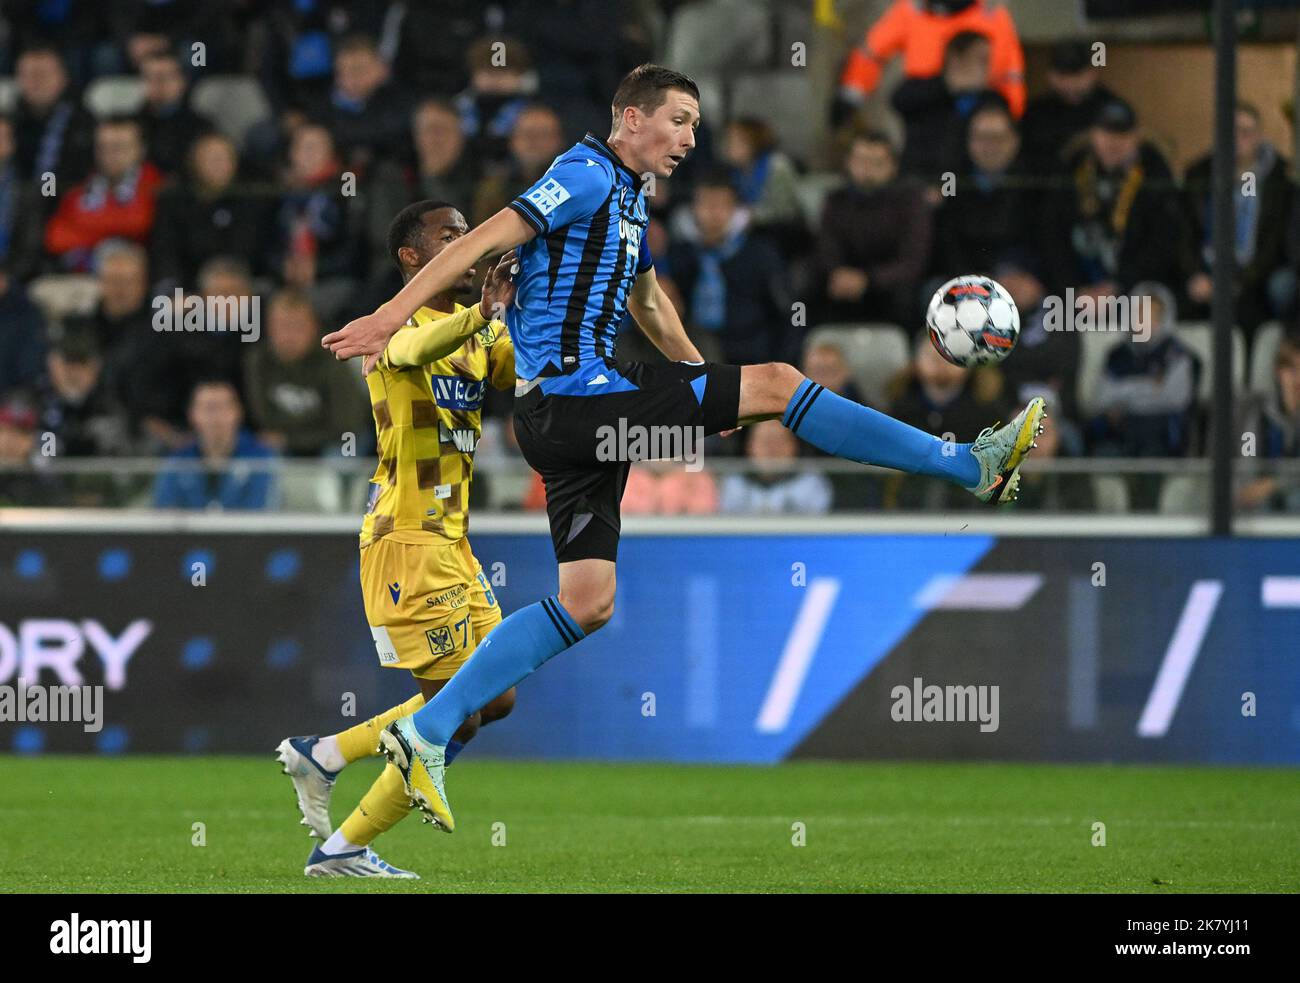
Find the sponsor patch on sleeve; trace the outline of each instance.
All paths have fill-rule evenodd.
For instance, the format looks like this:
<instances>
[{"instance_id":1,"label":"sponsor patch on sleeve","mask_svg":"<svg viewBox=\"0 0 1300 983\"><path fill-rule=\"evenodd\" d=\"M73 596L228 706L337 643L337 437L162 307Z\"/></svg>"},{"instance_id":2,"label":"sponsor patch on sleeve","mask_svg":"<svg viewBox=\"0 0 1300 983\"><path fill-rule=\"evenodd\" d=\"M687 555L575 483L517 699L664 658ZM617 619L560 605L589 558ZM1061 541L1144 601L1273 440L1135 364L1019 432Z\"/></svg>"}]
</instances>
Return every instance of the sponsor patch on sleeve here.
<instances>
[{"instance_id":1,"label":"sponsor patch on sleeve","mask_svg":"<svg viewBox=\"0 0 1300 983\"><path fill-rule=\"evenodd\" d=\"M545 181L526 195L526 199L535 206L543 216L549 215L556 208L570 198L570 193L556 179L552 178Z\"/></svg>"}]
</instances>

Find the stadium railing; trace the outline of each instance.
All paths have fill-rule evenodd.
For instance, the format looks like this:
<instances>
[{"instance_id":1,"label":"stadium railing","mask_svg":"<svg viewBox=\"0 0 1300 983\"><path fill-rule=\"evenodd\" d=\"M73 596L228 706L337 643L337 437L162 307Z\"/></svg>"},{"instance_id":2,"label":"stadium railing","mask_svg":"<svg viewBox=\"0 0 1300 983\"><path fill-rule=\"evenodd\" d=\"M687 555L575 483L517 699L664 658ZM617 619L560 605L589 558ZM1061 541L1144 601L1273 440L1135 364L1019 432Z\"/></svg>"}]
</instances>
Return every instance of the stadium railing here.
<instances>
[{"instance_id":1,"label":"stadium railing","mask_svg":"<svg viewBox=\"0 0 1300 983\"><path fill-rule=\"evenodd\" d=\"M1079 528L1180 535L1204 534L1211 471L1208 459L1031 459L1022 473L1031 492L1009 512L988 512L958 490L930 480L832 459L798 458L785 475L822 474L831 485L834 502L829 514L723 515L660 517L693 529L714 525L724 529L734 520L786 528L821 527L864 531L871 527L951 530L965 524L983 530L1072 532ZM160 473L205 470L202 462L144 458L66 458L46 460L40 467L0 463L0 524L41 511L51 529L62 522L75 525L84 512L145 518L165 515L152 509L154 487ZM233 524L253 528L263 516L275 524L293 515L321 519L330 528L353 528L364 509L374 464L365 458L239 460L233 465L243 473L269 472L274 481L267 509L226 513ZM534 476L521 460L483 461L475 472L482 490L472 504L474 526L519 512ZM1240 511L1243 535L1300 535L1300 492L1292 492L1285 511ZM1300 461L1265 462L1253 460L1238 465L1237 482L1274 477L1284 488L1300 489ZM744 458L711 458L703 465L719 486L731 475L748 475L773 480ZM662 475L682 465L666 462L648 467ZM1035 482L1054 487L1052 495L1034 494ZM534 517L543 529L544 515Z\"/></svg>"}]
</instances>

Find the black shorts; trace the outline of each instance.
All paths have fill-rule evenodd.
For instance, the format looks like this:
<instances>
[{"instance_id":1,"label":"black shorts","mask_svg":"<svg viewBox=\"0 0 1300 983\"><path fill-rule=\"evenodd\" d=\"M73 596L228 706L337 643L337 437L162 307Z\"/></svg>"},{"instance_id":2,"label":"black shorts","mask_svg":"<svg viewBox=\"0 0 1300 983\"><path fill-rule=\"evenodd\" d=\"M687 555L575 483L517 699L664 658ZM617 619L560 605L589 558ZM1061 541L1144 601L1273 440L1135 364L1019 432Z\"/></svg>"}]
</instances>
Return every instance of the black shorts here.
<instances>
[{"instance_id":1,"label":"black shorts","mask_svg":"<svg viewBox=\"0 0 1300 983\"><path fill-rule=\"evenodd\" d=\"M697 454L696 438L736 427L740 393L740 366L711 363L632 363L618 367L619 373L637 389L589 396L547 395L537 386L514 402L514 430L526 462L543 477L555 555L560 562L589 558L616 560L620 527L620 505L632 461L661 457L656 451L671 445Z\"/></svg>"}]
</instances>

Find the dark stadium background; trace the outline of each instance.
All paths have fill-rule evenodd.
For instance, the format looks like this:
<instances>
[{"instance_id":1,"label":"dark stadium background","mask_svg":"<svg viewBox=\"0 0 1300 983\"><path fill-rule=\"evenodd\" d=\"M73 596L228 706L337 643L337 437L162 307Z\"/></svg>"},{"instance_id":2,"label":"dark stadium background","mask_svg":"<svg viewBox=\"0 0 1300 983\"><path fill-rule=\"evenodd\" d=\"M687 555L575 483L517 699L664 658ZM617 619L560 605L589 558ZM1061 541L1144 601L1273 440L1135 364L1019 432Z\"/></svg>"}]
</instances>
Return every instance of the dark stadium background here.
<instances>
[{"instance_id":1,"label":"dark stadium background","mask_svg":"<svg viewBox=\"0 0 1300 983\"><path fill-rule=\"evenodd\" d=\"M1072 960L1136 937L1123 919L1155 917L1150 894L1295 891L1300 577L1300 221L1296 3L1103 0L0 0L0 684L104 685L104 726L0 720L0 891L106 893L76 910L119 917L130 892L1077 892L1122 894L1113 923L1034 901L1012 916L994 902L939 916L948 952L1014 961L1028 934ZM384 244L388 221L411 200L450 199L476 225L528 186L583 133L608 134L610 93L627 70L652 60L696 78L703 115L696 152L648 198L656 272L707 358L791 361L824 387L961 442L1043 394L1052 420L1024 471L1021 501L996 513L942 484L821 457L772 422L708 442L702 472L658 461L631 470L614 620L521 685L515 713L483 730L449 773L459 834L438 837L409 818L377 843L384 857L425 879L369 885L301 876L309 845L271 751L288 734L329 733L410 697L410 678L380 669L358 594L356 538L374 464L374 429L357 363L336 364L317 339L389 298L399 283ZM506 613L555 592L543 488L513 445L509 395L490 399L476 456L470 539ZM946 365L923 337L926 300L949 276L992 275L1020 305L1020 344L1003 364L967 371ZM1089 330L1047 330L1048 305L1082 294L1159 301L1162 329L1148 344L1106 318ZM896 719L896 690L915 686L997 687L1000 722ZM191 900L157 939L202 954L206 931ZM341 774L332 818L355 804L379 769L367 760ZM154 312L198 303L203 331L158 330ZM620 358L661 357L625 322ZM131 642L122 673L106 674L99 650ZM923 5L937 16L892 33L883 27ZM44 910L41 924L12 943L46 947ZM1211 913L1173 898L1167 918ZM881 948L908 944L906 932L876 933ZM1212 913L1241 918L1237 897ZM981 936L953 945L958 924Z\"/></svg>"}]
</instances>

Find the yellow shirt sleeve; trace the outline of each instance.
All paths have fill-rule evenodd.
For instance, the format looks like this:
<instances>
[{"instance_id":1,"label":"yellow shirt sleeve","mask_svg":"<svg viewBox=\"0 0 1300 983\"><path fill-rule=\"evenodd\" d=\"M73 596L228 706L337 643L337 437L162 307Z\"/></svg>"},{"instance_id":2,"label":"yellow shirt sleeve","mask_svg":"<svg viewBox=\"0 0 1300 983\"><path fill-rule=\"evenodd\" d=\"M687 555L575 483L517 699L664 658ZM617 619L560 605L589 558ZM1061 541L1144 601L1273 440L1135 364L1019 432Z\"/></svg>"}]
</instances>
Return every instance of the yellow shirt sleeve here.
<instances>
[{"instance_id":1,"label":"yellow shirt sleeve","mask_svg":"<svg viewBox=\"0 0 1300 983\"><path fill-rule=\"evenodd\" d=\"M504 322L497 321L493 323L496 334L495 340L488 350L489 378L492 385L499 390L507 390L513 388L516 380L513 341Z\"/></svg>"},{"instance_id":2,"label":"yellow shirt sleeve","mask_svg":"<svg viewBox=\"0 0 1300 983\"><path fill-rule=\"evenodd\" d=\"M384 364L386 368L392 369L429 364L454 352L461 347L465 340L489 323L479 315L479 305L475 303L461 311L412 328L403 328L392 337L385 351Z\"/></svg>"}]
</instances>

